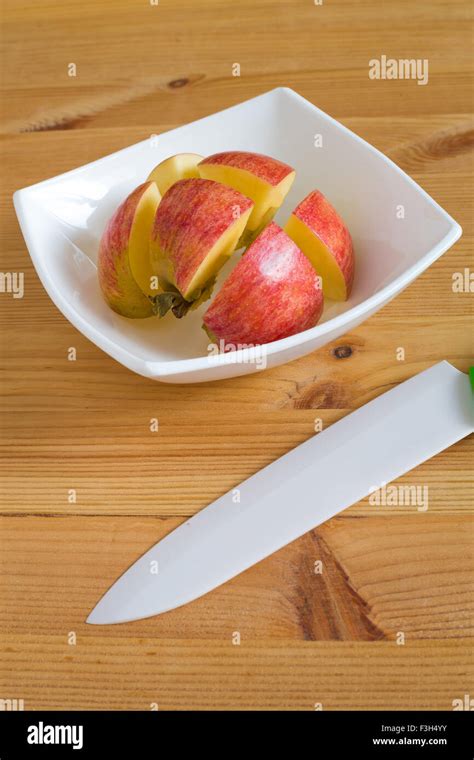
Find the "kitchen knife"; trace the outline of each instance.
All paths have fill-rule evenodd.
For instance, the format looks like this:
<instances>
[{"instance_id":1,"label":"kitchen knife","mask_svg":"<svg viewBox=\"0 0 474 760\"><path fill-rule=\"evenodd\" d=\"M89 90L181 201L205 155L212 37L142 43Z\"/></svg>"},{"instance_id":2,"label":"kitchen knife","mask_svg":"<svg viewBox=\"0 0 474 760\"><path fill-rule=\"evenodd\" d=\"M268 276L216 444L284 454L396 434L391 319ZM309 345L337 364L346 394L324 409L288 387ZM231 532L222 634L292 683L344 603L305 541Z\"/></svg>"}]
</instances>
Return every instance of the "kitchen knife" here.
<instances>
[{"instance_id":1,"label":"kitchen knife","mask_svg":"<svg viewBox=\"0 0 474 760\"><path fill-rule=\"evenodd\" d=\"M474 429L472 393L469 378L446 362L440 362L380 396L295 448L224 495L161 540L132 565L110 588L89 615L87 622L93 624L121 623L151 616L170 610L198 598L322 523L383 485L400 476L471 433Z\"/></svg>"}]
</instances>

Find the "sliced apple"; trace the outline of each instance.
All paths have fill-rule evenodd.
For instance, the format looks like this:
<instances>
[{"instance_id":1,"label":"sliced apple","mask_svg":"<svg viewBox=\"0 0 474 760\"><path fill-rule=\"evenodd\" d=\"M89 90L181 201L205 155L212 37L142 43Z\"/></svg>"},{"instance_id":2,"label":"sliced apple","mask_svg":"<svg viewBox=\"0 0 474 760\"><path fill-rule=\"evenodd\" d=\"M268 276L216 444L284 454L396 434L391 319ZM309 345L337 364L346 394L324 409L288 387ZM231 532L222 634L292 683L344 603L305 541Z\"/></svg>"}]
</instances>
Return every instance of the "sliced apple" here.
<instances>
[{"instance_id":1,"label":"sliced apple","mask_svg":"<svg viewBox=\"0 0 474 760\"><path fill-rule=\"evenodd\" d=\"M272 221L250 246L226 280L204 315L204 328L213 342L220 343L225 350L266 343L298 333L315 325L319 319L323 308L323 296L320 279L308 259L278 225Z\"/></svg>"},{"instance_id":2,"label":"sliced apple","mask_svg":"<svg viewBox=\"0 0 474 760\"><path fill-rule=\"evenodd\" d=\"M179 180L168 189L157 209L151 236L150 249L154 271L158 276L162 292L155 299L161 315L171 308L176 316L181 317L191 306L195 306L210 296L217 273L233 252L246 225L253 207L252 201L237 191L221 183L199 178Z\"/></svg>"},{"instance_id":3,"label":"sliced apple","mask_svg":"<svg viewBox=\"0 0 474 760\"><path fill-rule=\"evenodd\" d=\"M145 182L134 190L119 207L107 224L100 243L98 259L98 269L99 283L105 299L111 308L122 316L133 318L145 318L153 315L156 311L153 302L147 297L147 293L157 295L151 288L153 274L149 249L149 241L156 210L161 198L155 182Z\"/></svg>"},{"instance_id":4,"label":"sliced apple","mask_svg":"<svg viewBox=\"0 0 474 760\"><path fill-rule=\"evenodd\" d=\"M349 297L353 283L355 262L352 239L346 225L334 208L320 191L314 190L295 209L284 228L288 235L307 256L322 279L325 298L343 302Z\"/></svg>"},{"instance_id":5,"label":"sliced apple","mask_svg":"<svg viewBox=\"0 0 474 760\"><path fill-rule=\"evenodd\" d=\"M248 244L270 222L286 196L295 178L295 171L289 166L271 157L255 153L236 151L229 151L216 154L206 158L199 163L197 168L201 177L214 180L230 186L253 200L254 206L240 244Z\"/></svg>"},{"instance_id":6,"label":"sliced apple","mask_svg":"<svg viewBox=\"0 0 474 760\"><path fill-rule=\"evenodd\" d=\"M197 165L203 158L201 155L193 153L180 153L166 159L156 166L149 175L147 180L156 182L161 195L164 195L169 188L176 182L182 179L188 178L199 177L199 173L197 169Z\"/></svg>"}]
</instances>

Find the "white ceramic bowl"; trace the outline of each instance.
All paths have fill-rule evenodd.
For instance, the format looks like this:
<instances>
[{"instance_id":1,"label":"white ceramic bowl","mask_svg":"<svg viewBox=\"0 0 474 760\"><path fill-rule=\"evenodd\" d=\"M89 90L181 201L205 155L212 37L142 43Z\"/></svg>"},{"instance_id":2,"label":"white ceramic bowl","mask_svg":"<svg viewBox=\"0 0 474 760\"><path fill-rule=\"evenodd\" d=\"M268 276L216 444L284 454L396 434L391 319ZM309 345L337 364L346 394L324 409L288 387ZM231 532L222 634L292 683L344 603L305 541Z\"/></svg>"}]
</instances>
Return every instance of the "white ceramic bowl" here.
<instances>
[{"instance_id":1,"label":"white ceramic bowl","mask_svg":"<svg viewBox=\"0 0 474 760\"><path fill-rule=\"evenodd\" d=\"M174 383L199 382L231 377L291 361L320 347L353 328L383 306L448 249L461 236L462 229L434 200L383 154L290 89L279 88L241 104L137 144L82 167L14 193L15 208L34 266L47 292L64 316L95 344L126 367L149 378ZM262 349L248 349L216 355L208 353L208 339L201 327L205 305L178 321L169 313L164 319L128 320L113 313L103 301L97 280L96 263L98 244L107 219L134 186L144 181L151 168L167 156L180 152L194 152L205 155L229 149L245 150L269 154L295 167L298 176L275 220L283 225L297 202L313 189L320 189L336 207L352 232L356 255L356 274L351 298L344 304L328 303L318 325L304 332L269 344ZM221 281L235 262L229 262L220 276ZM322 147L315 147L315 135L321 135Z\"/></svg>"}]
</instances>

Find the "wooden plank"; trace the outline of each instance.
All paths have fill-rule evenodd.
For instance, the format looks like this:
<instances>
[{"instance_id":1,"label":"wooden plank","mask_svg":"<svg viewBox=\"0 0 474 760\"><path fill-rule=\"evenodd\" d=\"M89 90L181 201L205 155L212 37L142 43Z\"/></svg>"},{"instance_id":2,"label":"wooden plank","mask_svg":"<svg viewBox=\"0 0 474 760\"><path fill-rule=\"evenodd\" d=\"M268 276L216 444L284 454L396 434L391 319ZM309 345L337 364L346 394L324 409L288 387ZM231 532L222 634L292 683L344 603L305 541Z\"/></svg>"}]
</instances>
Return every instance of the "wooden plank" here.
<instances>
[{"instance_id":1,"label":"wooden plank","mask_svg":"<svg viewBox=\"0 0 474 760\"><path fill-rule=\"evenodd\" d=\"M2 578L2 693L23 698L27 709L147 709L156 700L162 709L251 708L314 709L314 702L322 702L324 709L450 709L452 700L468 693L472 663L466 655L472 622L472 519L423 514L401 517L337 518L192 604L158 617L111 628L95 628L83 624L90 607L122 569L157 538L176 526L177 519L129 518L1 518L3 570ZM314 574L314 561L322 560L322 573ZM238 631L241 646L232 644ZM74 632L76 645L68 644Z\"/></svg>"},{"instance_id":2,"label":"wooden plank","mask_svg":"<svg viewBox=\"0 0 474 760\"><path fill-rule=\"evenodd\" d=\"M24 635L30 632L56 638L74 629L81 637L99 636L105 642L108 636L227 640L237 629L246 642L260 639L364 641L395 640L400 632L411 645L415 639L446 639L472 636L472 590L470 583L474 569L472 538L473 515L438 514L412 507L410 512L386 514L383 509L372 507L372 515L365 517L348 512L326 523L197 601L164 615L96 632L83 621L110 584L144 551L180 524L178 517L56 517L30 516L1 518L2 576L2 627L7 633Z\"/></svg>"},{"instance_id":3,"label":"wooden plank","mask_svg":"<svg viewBox=\"0 0 474 760\"><path fill-rule=\"evenodd\" d=\"M111 13L107 2L88 3L90 33L84 34L82 21L85 11L82 3L66 10L45 0L26 12L8 2L8 21L5 27L5 43L11 46L4 86L9 96L6 106L5 127L9 131L75 124L77 120L89 119L95 124L110 124L111 112L121 125L142 123L144 113L153 120L164 111L181 119L186 112L193 119L281 84L293 87L333 114L402 114L464 111L470 81L469 30L467 3L451 2L448 15L442 3L421 4L417 10L409 0L391 4L367 3L363 8L350 0L317 6L304 0L292 1L290 14L286 0L241 1L236 14L223 2L200 3L199 13L191 2L162 0L156 8L145 2L138 6L117 1ZM424 38L420 54L430 62L430 86L420 87L414 82L369 80L368 62L382 50L401 58L411 58L420 45L420 34ZM78 66L76 77L67 77L67 64L72 61ZM232 76L232 63L240 62L241 77ZM35 64L21 53L27 48Z\"/></svg>"},{"instance_id":4,"label":"wooden plank","mask_svg":"<svg viewBox=\"0 0 474 760\"><path fill-rule=\"evenodd\" d=\"M10 414L5 417L4 472L1 481L1 509L6 514L32 514L191 515L313 434L315 418L327 425L345 413L323 413L320 409L280 412L265 412L265 418L240 426L234 414L220 415L218 424L194 413L188 418L161 409L159 434L149 433L149 422L156 408L152 403L147 407L142 404L125 404L118 418L113 410L93 413L93 422L78 409L72 413L61 413L58 418L50 412L40 413ZM471 466L474 440L461 442L399 479L398 484L413 485L429 489L429 510L454 513L472 510L473 479ZM371 514L374 510L366 499L350 509L353 514ZM411 508L387 506L383 512L410 512ZM311 403L318 403L318 386L315 382Z\"/></svg>"},{"instance_id":5,"label":"wooden plank","mask_svg":"<svg viewBox=\"0 0 474 760\"><path fill-rule=\"evenodd\" d=\"M215 709L240 710L315 710L316 705L324 710L452 710L454 699L463 699L472 684L472 662L466 655L469 639L431 642L416 642L409 646L398 646L390 641L373 643L268 641L235 646L230 642L207 642L117 637L109 632L107 636L92 634L73 647L68 645L66 637L30 635L6 637L2 664L5 675L5 693L25 700L25 710L55 709L146 710L158 707L162 710Z\"/></svg>"}]
</instances>

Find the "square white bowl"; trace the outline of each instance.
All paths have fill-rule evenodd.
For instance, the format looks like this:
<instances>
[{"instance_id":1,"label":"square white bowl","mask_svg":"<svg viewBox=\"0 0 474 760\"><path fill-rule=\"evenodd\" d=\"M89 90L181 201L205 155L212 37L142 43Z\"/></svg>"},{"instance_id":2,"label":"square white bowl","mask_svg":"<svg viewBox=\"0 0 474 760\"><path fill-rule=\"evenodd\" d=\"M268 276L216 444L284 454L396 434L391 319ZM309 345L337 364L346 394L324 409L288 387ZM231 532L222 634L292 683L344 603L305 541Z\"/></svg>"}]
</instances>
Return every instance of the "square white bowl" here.
<instances>
[{"instance_id":1,"label":"square white bowl","mask_svg":"<svg viewBox=\"0 0 474 760\"><path fill-rule=\"evenodd\" d=\"M142 142L74 170L14 193L15 210L36 271L52 300L70 322L100 348L128 368L147 377L166 382L181 383L208 381L250 373L267 366L275 366L305 355L349 331L387 303L439 257L461 236L462 229L436 202L386 156L292 90L280 87L256 98ZM261 349L247 349L217 355L208 352L208 339L201 326L206 304L179 321L171 314L162 319L129 320L114 314L104 302L97 282L96 261L99 242L105 224L118 205L135 186L143 182L151 169L165 157L181 152L193 152L205 155L230 149L266 153L296 168L296 181L275 220L283 225L297 202L313 189L320 189L337 208L352 233L356 256L355 282L350 299L344 303L328 303L318 325L304 332L265 345L263 357ZM236 261L228 263L219 277L221 282ZM321 135L322 147L315 147L315 135Z\"/></svg>"}]
</instances>

